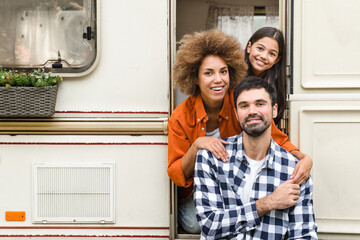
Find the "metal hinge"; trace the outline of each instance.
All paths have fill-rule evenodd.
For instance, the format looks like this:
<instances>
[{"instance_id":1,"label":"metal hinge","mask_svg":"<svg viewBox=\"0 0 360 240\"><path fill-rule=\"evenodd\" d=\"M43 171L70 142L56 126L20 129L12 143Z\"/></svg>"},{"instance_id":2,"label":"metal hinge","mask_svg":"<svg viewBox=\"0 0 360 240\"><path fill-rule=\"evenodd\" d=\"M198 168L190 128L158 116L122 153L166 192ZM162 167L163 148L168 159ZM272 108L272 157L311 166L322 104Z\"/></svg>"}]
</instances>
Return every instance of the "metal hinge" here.
<instances>
[{"instance_id":1,"label":"metal hinge","mask_svg":"<svg viewBox=\"0 0 360 240\"><path fill-rule=\"evenodd\" d=\"M286 68L286 77L290 78L291 76L291 66L287 65Z\"/></svg>"}]
</instances>

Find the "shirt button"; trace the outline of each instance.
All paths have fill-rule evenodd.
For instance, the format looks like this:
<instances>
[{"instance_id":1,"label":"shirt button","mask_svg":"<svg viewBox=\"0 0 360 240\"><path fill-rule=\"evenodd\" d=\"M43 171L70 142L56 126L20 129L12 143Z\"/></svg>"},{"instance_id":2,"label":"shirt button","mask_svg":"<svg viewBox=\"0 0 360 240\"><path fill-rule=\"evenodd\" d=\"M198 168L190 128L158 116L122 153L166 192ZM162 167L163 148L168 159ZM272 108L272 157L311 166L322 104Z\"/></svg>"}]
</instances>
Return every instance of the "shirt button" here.
<instances>
[{"instance_id":1,"label":"shirt button","mask_svg":"<svg viewBox=\"0 0 360 240\"><path fill-rule=\"evenodd\" d=\"M204 130L204 128L201 129Z\"/></svg>"},{"instance_id":2,"label":"shirt button","mask_svg":"<svg viewBox=\"0 0 360 240\"><path fill-rule=\"evenodd\" d=\"M226 119L228 119L228 116L226 116Z\"/></svg>"},{"instance_id":3,"label":"shirt button","mask_svg":"<svg viewBox=\"0 0 360 240\"><path fill-rule=\"evenodd\" d=\"M200 121L200 119L197 120Z\"/></svg>"}]
</instances>

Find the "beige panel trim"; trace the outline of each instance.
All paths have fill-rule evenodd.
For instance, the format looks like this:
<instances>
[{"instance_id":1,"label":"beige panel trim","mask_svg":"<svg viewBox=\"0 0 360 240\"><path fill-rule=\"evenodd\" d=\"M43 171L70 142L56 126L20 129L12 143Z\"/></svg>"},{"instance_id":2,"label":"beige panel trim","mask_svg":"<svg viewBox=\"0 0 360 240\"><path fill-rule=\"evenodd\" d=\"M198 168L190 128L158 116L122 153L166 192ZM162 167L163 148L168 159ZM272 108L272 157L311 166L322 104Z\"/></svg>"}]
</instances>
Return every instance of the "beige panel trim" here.
<instances>
[{"instance_id":1,"label":"beige panel trim","mask_svg":"<svg viewBox=\"0 0 360 240\"><path fill-rule=\"evenodd\" d=\"M314 124L333 123L345 124L360 123L360 106L343 106L315 106L299 107L299 118L298 127L299 131L298 136L301 150L313 158L314 162L314 166L312 172L314 184L318 184L314 187L315 191L321 187L320 183L315 181L317 180L319 171L327 171L316 166L319 159L316 159L313 139L316 137L314 130ZM316 221L318 225L318 232L330 234L332 233L345 234L360 234L360 219L347 218L340 216L329 218L322 217L320 213L317 214L315 209ZM346 141L346 139L334 135L334 138L337 138L337 141L342 142ZM348 174L350 173L339 172L337 178L342 179L343 174ZM352 190L349 184L343 191L352 191ZM317 202L315 198L314 205L321 205L321 202ZM348 159L340 159L345 163ZM356 170L355 170L350 174L356 174ZM329 151L336 151L338 150L329 149ZM338 238L342 240L346 238Z\"/></svg>"},{"instance_id":2,"label":"beige panel trim","mask_svg":"<svg viewBox=\"0 0 360 240\"><path fill-rule=\"evenodd\" d=\"M360 99L360 94L297 94L293 95L289 95L289 101L359 101Z\"/></svg>"},{"instance_id":3,"label":"beige panel trim","mask_svg":"<svg viewBox=\"0 0 360 240\"><path fill-rule=\"evenodd\" d=\"M285 35L286 35L286 31L289 29L286 29L286 0L279 0L279 21L280 29L284 34Z\"/></svg>"},{"instance_id":4,"label":"beige panel trim","mask_svg":"<svg viewBox=\"0 0 360 240\"><path fill-rule=\"evenodd\" d=\"M0 134L94 134L98 135L109 134L122 134L127 135L131 134L138 135L148 134L150 135L167 135L167 124L168 118L113 118L109 119L93 118L56 118L52 119L0 119Z\"/></svg>"},{"instance_id":5,"label":"beige panel trim","mask_svg":"<svg viewBox=\"0 0 360 240\"><path fill-rule=\"evenodd\" d=\"M317 218L316 220L319 226L318 232L325 233L343 233L352 234L356 234L359 240L360 226L359 220L345 219L327 219ZM338 238L341 239L343 238Z\"/></svg>"},{"instance_id":6,"label":"beige panel trim","mask_svg":"<svg viewBox=\"0 0 360 240\"><path fill-rule=\"evenodd\" d=\"M334 61L323 52L330 50L338 52L336 59L346 59L347 62L355 62L357 52L353 50L357 45L358 40L350 41L342 40L345 39L352 39L358 36L352 34L353 23L359 21L359 15L357 14L355 19L356 10L359 6L359 2L354 0L347 1L347 4L354 6L346 11L350 16L346 16L344 12L344 3L340 1L312 0L305 0L301 1L294 1L301 3L301 8L295 7L296 12L301 12L301 25L299 31L301 43L297 45L301 50L301 55L295 55L295 58L300 59L301 63L301 74L300 78L295 81L300 83L303 88L308 89L330 89L334 90L360 88L360 79L359 81L360 72L355 68L351 69L333 68L341 63ZM337 13L333 15L333 11ZM325 41L321 39L329 39ZM326 62L327 67L324 66Z\"/></svg>"},{"instance_id":7,"label":"beige panel trim","mask_svg":"<svg viewBox=\"0 0 360 240\"><path fill-rule=\"evenodd\" d=\"M341 113L360 113L360 106L307 106L299 108L299 122L298 128L301 132L298 137L299 139L299 145L300 149L307 153L308 155L312 156L313 152L313 144L310 137L313 131L312 127L314 123L348 123L359 122L356 114L351 114L352 118L345 118ZM333 115L324 115L327 113L331 113Z\"/></svg>"}]
</instances>

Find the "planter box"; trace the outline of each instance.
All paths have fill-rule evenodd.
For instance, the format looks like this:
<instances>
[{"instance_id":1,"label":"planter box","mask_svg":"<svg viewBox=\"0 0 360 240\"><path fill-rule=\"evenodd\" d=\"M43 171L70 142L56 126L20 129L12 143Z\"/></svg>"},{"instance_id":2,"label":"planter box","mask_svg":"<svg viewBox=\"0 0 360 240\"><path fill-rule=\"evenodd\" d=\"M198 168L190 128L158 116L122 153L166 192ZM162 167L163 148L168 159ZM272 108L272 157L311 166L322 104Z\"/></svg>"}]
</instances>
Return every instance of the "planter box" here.
<instances>
[{"instance_id":1,"label":"planter box","mask_svg":"<svg viewBox=\"0 0 360 240\"><path fill-rule=\"evenodd\" d=\"M11 117L48 117L52 116L55 112L55 108L57 93L58 85L50 87L0 87L0 118Z\"/></svg>"}]
</instances>

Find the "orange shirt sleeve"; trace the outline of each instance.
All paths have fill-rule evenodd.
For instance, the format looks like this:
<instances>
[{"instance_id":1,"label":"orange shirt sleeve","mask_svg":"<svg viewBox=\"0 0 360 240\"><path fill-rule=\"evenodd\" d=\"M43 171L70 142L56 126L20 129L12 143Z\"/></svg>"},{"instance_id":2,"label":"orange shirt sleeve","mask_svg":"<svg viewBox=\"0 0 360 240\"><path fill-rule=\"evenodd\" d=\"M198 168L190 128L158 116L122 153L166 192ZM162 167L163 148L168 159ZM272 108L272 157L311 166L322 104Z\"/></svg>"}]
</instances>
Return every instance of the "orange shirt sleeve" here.
<instances>
[{"instance_id":1,"label":"orange shirt sleeve","mask_svg":"<svg viewBox=\"0 0 360 240\"><path fill-rule=\"evenodd\" d=\"M274 141L289 152L294 150L298 150L299 152L299 149L290 142L287 135L279 130L276 126L273 120L272 122L271 131L271 135Z\"/></svg>"},{"instance_id":2,"label":"orange shirt sleeve","mask_svg":"<svg viewBox=\"0 0 360 240\"><path fill-rule=\"evenodd\" d=\"M183 157L190 147L190 142L187 138L185 133L182 128L182 127L176 119L170 117L168 124L168 170L167 168L168 175L174 183L178 186L188 188L186 187L192 186L193 182L193 178L185 180L185 178L181 166L182 157Z\"/></svg>"}]
</instances>

